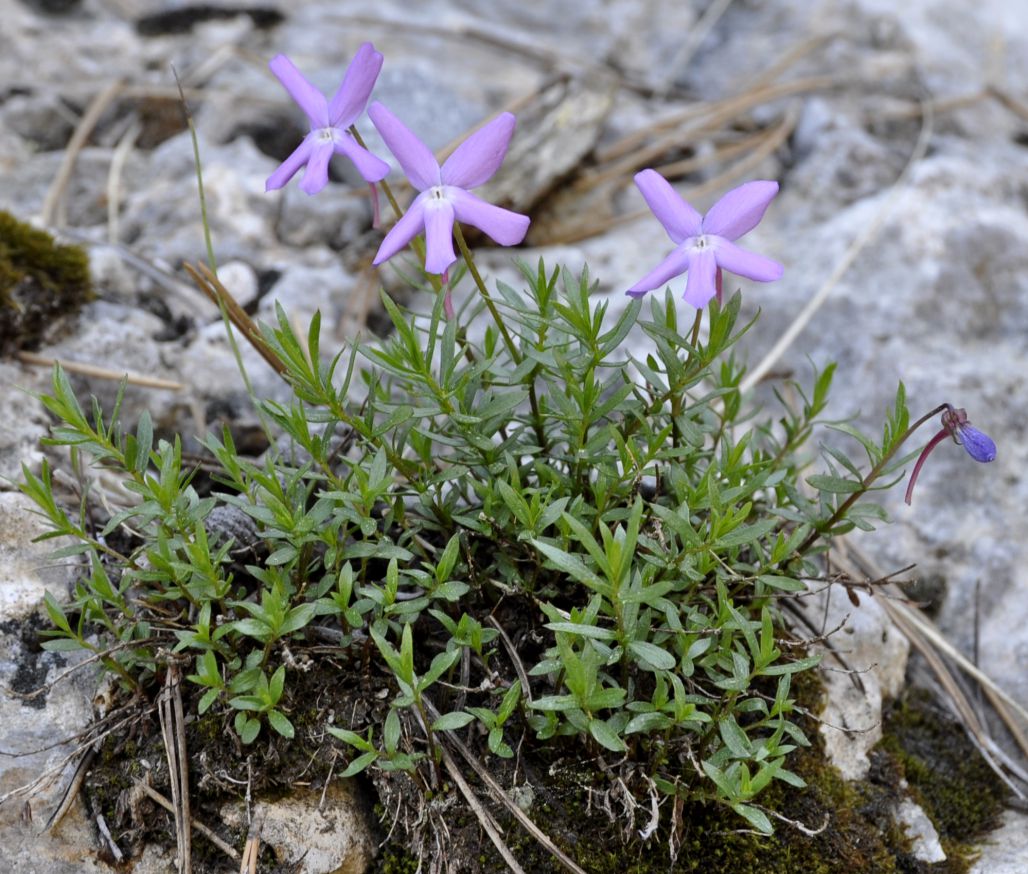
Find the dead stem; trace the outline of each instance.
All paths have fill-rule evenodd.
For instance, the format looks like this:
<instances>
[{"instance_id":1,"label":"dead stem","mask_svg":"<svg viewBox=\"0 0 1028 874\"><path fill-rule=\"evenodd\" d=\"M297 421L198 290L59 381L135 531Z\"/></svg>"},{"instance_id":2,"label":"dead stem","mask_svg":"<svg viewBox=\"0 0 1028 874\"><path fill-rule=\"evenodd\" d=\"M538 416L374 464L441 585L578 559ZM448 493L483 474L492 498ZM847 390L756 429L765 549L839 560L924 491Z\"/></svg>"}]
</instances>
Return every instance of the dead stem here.
<instances>
[{"instance_id":1,"label":"dead stem","mask_svg":"<svg viewBox=\"0 0 1028 874\"><path fill-rule=\"evenodd\" d=\"M145 376L127 371L113 369L91 364L48 357L25 351L17 351L15 356L21 363L32 366L52 367L58 363L66 371L87 376L119 382L123 380L130 384L144 388L177 391L183 390L185 386L180 382Z\"/></svg>"}]
</instances>

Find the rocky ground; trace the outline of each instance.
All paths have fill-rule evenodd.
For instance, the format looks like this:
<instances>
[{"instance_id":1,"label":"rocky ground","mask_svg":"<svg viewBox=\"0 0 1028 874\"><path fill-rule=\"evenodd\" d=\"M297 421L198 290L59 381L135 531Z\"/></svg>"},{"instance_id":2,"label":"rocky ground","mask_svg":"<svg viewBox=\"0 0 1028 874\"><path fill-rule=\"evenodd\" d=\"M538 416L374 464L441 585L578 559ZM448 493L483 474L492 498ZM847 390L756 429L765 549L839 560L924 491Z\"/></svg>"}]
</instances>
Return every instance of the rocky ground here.
<instances>
[{"instance_id":1,"label":"rocky ground","mask_svg":"<svg viewBox=\"0 0 1028 874\"><path fill-rule=\"evenodd\" d=\"M267 59L282 51L326 91L360 43L371 39L387 59L375 94L438 149L501 107L520 115L514 151L494 190L534 218L525 258L588 265L614 310L624 305L623 291L665 254L665 236L629 181L637 168L676 164L682 192L702 210L727 188L749 178L778 178L782 192L749 244L786 265L781 283L744 287L746 307L763 311L749 347L753 366L795 325L800 333L767 365L769 381L839 362L832 412L875 430L902 379L914 414L948 400L997 441L997 461L980 468L955 446L940 447L922 477L911 509L895 490L882 498L896 522L858 544L889 572L914 563L945 635L1028 708L1028 543L1022 535L1028 498L1025 395L1028 361L1028 22L1020 0L917 0L898 7L884 0L683 3L663 0L578 4L425 0L413 10L398 2L168 3L152 0L0 0L0 207L87 245L99 295L78 318L56 322L39 354L171 380L178 391L129 387L126 417L148 408L161 428L194 434L226 421L241 440L257 431L218 313L190 284L181 266L205 258L189 137L182 127L173 69L186 92L199 136L211 230L223 282L261 319L279 304L302 326L321 309L324 349L379 318L368 264L378 240L364 193L342 169L326 191L311 199L294 186L266 195L263 181L303 134L303 119L266 68ZM65 660L33 651L23 632L45 589L65 594L70 571L48 564L23 500L12 489L22 463L37 467L48 417L29 392L46 386L47 369L0 359L0 684L24 693L66 669ZM1 753L41 750L27 758L0 757L0 796L60 762L68 747L50 746L80 730L90 718L92 690L83 682L59 685L43 700L0 695ZM20 799L0 806L1 838L17 872L101 871L85 821L70 814L57 839L36 836L56 797L53 790L31 801L32 822ZM1027 821L1012 811L974 868L976 874L1014 874L1028 867ZM905 645L853 647L878 664L882 692L894 695L904 675ZM253 352L242 350L258 395L282 394L282 384ZM496 277L512 278L508 252L485 252L482 261ZM114 383L76 376L77 387L111 401ZM856 622L871 641L896 632L874 617ZM155 854L136 870L168 870Z\"/></svg>"}]
</instances>

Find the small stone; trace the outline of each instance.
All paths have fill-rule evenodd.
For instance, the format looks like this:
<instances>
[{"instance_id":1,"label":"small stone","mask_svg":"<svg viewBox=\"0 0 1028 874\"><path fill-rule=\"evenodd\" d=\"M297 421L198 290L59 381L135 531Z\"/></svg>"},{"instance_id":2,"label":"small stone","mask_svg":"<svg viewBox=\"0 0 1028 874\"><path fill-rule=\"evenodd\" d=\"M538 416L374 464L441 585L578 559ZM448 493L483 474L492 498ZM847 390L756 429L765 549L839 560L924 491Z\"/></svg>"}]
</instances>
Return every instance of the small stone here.
<instances>
[{"instance_id":1,"label":"small stone","mask_svg":"<svg viewBox=\"0 0 1028 874\"><path fill-rule=\"evenodd\" d=\"M941 845L936 829L921 806L907 799L900 803L895 812L895 818L912 844L914 856L920 861L932 864L945 861L947 857Z\"/></svg>"}]
</instances>

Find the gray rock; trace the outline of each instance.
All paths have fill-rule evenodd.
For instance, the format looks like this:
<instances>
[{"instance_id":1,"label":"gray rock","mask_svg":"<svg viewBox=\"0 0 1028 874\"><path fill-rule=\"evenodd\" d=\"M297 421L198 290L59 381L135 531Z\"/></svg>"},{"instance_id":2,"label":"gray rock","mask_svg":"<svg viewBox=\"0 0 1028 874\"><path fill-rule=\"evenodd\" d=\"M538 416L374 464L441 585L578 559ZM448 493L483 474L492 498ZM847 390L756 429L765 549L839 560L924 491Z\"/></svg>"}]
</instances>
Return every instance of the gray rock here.
<instances>
[{"instance_id":1,"label":"gray rock","mask_svg":"<svg viewBox=\"0 0 1028 874\"><path fill-rule=\"evenodd\" d=\"M39 440L46 435L49 423L44 408L30 393L41 388L38 372L29 372L29 368L9 363L0 362L0 383L6 387L0 395L0 490L12 489L22 476L22 464L37 473L43 455Z\"/></svg>"}]
</instances>

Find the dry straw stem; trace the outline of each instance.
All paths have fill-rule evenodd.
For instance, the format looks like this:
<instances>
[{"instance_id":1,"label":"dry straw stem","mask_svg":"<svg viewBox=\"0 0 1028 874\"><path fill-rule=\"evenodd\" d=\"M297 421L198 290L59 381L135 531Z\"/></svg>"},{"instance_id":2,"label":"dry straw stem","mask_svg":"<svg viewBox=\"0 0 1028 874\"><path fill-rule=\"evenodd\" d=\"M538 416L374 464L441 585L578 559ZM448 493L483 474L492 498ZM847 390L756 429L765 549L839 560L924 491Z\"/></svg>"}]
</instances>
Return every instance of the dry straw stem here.
<instances>
[{"instance_id":1,"label":"dry straw stem","mask_svg":"<svg viewBox=\"0 0 1028 874\"><path fill-rule=\"evenodd\" d=\"M655 97L664 98L673 87L675 76L688 65L695 53L729 8L733 0L713 0L689 30L671 61L666 65L667 72L663 82L656 90Z\"/></svg>"},{"instance_id":2,"label":"dry straw stem","mask_svg":"<svg viewBox=\"0 0 1028 874\"><path fill-rule=\"evenodd\" d=\"M191 827L203 835L230 858L237 861L240 859L240 854L232 846L228 844L209 828L192 817L190 823ZM171 801L157 791L151 786L143 781L137 780L134 785L149 798L169 812L175 814L175 808Z\"/></svg>"},{"instance_id":3,"label":"dry straw stem","mask_svg":"<svg viewBox=\"0 0 1028 874\"><path fill-rule=\"evenodd\" d=\"M56 175L46 195L42 209L42 223L47 226L55 224L63 226L66 222L63 197L72 174L76 158L84 146L103 113L114 100L122 94L124 86L120 80L107 85L101 92L96 95L80 120L66 148Z\"/></svg>"},{"instance_id":4,"label":"dry straw stem","mask_svg":"<svg viewBox=\"0 0 1028 874\"><path fill-rule=\"evenodd\" d=\"M168 763L178 852L177 859L180 874L192 874L191 852L191 822L188 775L188 751L185 738L184 714L181 690L181 671L176 663L170 662L167 666L166 681L158 701L158 714Z\"/></svg>"},{"instance_id":5,"label":"dry straw stem","mask_svg":"<svg viewBox=\"0 0 1028 874\"><path fill-rule=\"evenodd\" d=\"M488 770L460 739L452 732L445 732L445 742L454 746L490 792L495 801L503 805L514 818L556 859L568 870L576 874L588 874L560 849L518 805L514 803ZM427 697L423 697L426 708L433 722L440 717L439 711ZM446 748L441 738L439 746L445 753Z\"/></svg>"},{"instance_id":6,"label":"dry straw stem","mask_svg":"<svg viewBox=\"0 0 1028 874\"><path fill-rule=\"evenodd\" d=\"M114 381L123 381L142 388L176 391L180 391L185 387L182 383L99 366L60 358L52 358L25 351L15 352L15 358L24 364L34 366L52 367L58 364L66 371L92 377Z\"/></svg>"},{"instance_id":7,"label":"dry straw stem","mask_svg":"<svg viewBox=\"0 0 1028 874\"><path fill-rule=\"evenodd\" d=\"M988 763L1020 799L1024 799L1026 794L1011 781L1011 775L1028 785L1028 777L1023 764L1012 761L989 733L985 718L976 711L957 678L946 663L947 659L981 686L1021 752L1028 760L1028 739L1023 731L1028 724L1028 712L992 679L955 648L919 609L905 602L901 591L893 584L889 584L878 601L895 625L924 657L950 700L954 711ZM881 577L880 571L869 557L850 543L843 541L833 561L853 576Z\"/></svg>"},{"instance_id":8,"label":"dry straw stem","mask_svg":"<svg viewBox=\"0 0 1028 874\"><path fill-rule=\"evenodd\" d=\"M136 141L142 131L142 125L138 119L134 119L117 144L113 152L109 169L106 191L107 200L108 240L112 244L117 243L120 235L119 222L119 207L121 196L121 180L123 168L134 147Z\"/></svg>"}]
</instances>

